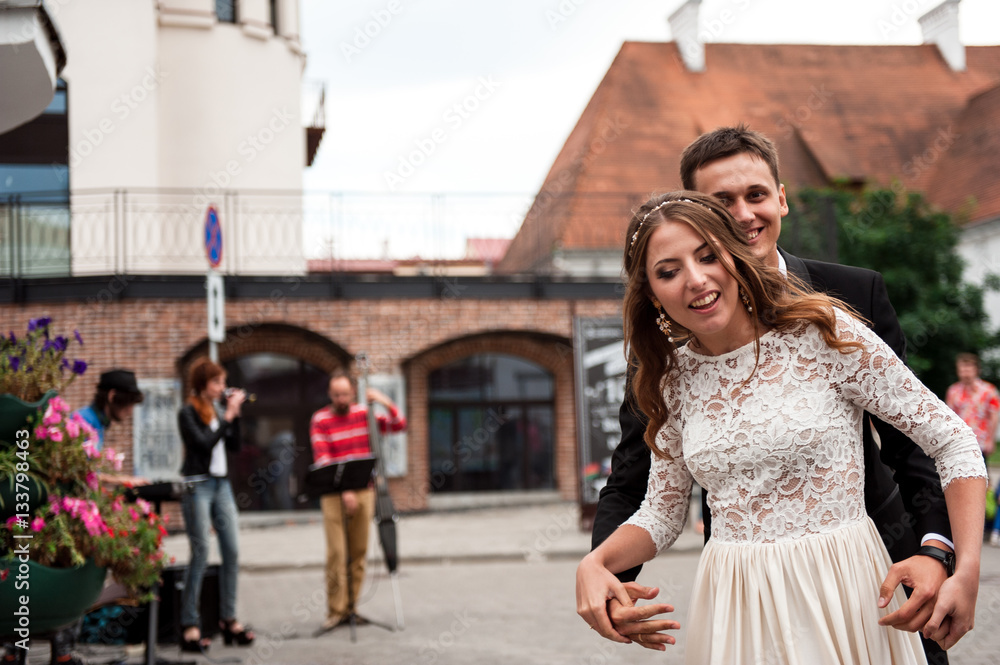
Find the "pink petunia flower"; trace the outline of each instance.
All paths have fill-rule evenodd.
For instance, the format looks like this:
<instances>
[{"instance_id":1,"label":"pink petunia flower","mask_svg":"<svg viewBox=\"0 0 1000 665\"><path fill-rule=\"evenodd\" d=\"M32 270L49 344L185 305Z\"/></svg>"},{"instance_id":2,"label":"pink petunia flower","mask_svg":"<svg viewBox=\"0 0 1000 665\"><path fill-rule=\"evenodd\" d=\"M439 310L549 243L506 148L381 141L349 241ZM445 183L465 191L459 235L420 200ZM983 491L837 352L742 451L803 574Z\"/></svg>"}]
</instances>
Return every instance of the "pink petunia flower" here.
<instances>
[{"instance_id":1,"label":"pink petunia flower","mask_svg":"<svg viewBox=\"0 0 1000 665\"><path fill-rule=\"evenodd\" d=\"M80 433L80 427L78 423L73 420L70 420L65 423L66 434L72 438L76 438Z\"/></svg>"},{"instance_id":2,"label":"pink petunia flower","mask_svg":"<svg viewBox=\"0 0 1000 665\"><path fill-rule=\"evenodd\" d=\"M105 448L104 455L106 460L112 463L113 467L116 471L120 471L123 465L124 457L124 453L117 453L113 448Z\"/></svg>"},{"instance_id":3,"label":"pink petunia flower","mask_svg":"<svg viewBox=\"0 0 1000 665\"><path fill-rule=\"evenodd\" d=\"M45 520L41 517L36 517L31 523L31 530L35 532L40 532L46 525Z\"/></svg>"},{"instance_id":4,"label":"pink petunia flower","mask_svg":"<svg viewBox=\"0 0 1000 665\"><path fill-rule=\"evenodd\" d=\"M46 411L42 421L45 426L52 426L58 424L63 420L62 415L55 410L50 403Z\"/></svg>"},{"instance_id":5,"label":"pink petunia flower","mask_svg":"<svg viewBox=\"0 0 1000 665\"><path fill-rule=\"evenodd\" d=\"M85 481L88 487L89 487L93 490L97 489L99 485L99 481L98 476L94 471L88 471L85 477Z\"/></svg>"},{"instance_id":6,"label":"pink petunia flower","mask_svg":"<svg viewBox=\"0 0 1000 665\"><path fill-rule=\"evenodd\" d=\"M49 437L48 437L51 441L58 442L62 442L63 438L63 434L61 430L55 428L49 429Z\"/></svg>"},{"instance_id":7,"label":"pink petunia flower","mask_svg":"<svg viewBox=\"0 0 1000 665\"><path fill-rule=\"evenodd\" d=\"M69 406L67 402L59 396L55 396L50 399L48 404L50 408L58 412L63 413L69 411Z\"/></svg>"}]
</instances>

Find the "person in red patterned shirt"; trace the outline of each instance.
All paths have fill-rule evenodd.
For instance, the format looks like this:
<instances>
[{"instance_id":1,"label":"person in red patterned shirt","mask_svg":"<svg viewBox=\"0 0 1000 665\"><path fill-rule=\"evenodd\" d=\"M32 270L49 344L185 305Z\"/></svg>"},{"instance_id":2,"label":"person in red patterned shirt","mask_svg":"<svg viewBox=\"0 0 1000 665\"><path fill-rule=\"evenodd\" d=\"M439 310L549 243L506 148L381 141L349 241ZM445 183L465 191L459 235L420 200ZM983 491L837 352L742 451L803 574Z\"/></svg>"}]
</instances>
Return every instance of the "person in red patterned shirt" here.
<instances>
[{"instance_id":1,"label":"person in red patterned shirt","mask_svg":"<svg viewBox=\"0 0 1000 665\"><path fill-rule=\"evenodd\" d=\"M961 353L956 356L956 373L959 380L948 388L945 401L974 431L984 458L988 458L995 450L996 429L1000 420L1000 394L994 385L979 378L980 361L977 355L970 353ZM1000 547L1000 511L996 512L989 541L993 547ZM1000 485L998 485L995 496L1000 497Z\"/></svg>"},{"instance_id":2,"label":"person in red patterned shirt","mask_svg":"<svg viewBox=\"0 0 1000 665\"><path fill-rule=\"evenodd\" d=\"M370 486L362 490L323 495L321 502L327 546L326 570L328 607L323 629L330 630L344 622L355 612L354 604L359 595L364 576L369 527L374 513L374 491ZM313 413L310 434L315 464L333 463L371 455L367 421L367 409L356 403L356 386L346 374L338 371L331 376L328 391L331 404ZM376 414L380 432L397 432L406 428L406 421L399 409L384 393L369 387L366 392L369 403L379 403L388 410L388 415ZM347 586L347 563L350 562L350 595ZM345 514L347 522L346 531L344 525Z\"/></svg>"},{"instance_id":3,"label":"person in red patterned shirt","mask_svg":"<svg viewBox=\"0 0 1000 665\"><path fill-rule=\"evenodd\" d=\"M1000 417L1000 394L995 386L979 377L980 366L978 357L970 353L961 353L956 356L956 371L959 381L949 387L946 394L946 402L975 432L984 457L994 453L996 431Z\"/></svg>"}]
</instances>

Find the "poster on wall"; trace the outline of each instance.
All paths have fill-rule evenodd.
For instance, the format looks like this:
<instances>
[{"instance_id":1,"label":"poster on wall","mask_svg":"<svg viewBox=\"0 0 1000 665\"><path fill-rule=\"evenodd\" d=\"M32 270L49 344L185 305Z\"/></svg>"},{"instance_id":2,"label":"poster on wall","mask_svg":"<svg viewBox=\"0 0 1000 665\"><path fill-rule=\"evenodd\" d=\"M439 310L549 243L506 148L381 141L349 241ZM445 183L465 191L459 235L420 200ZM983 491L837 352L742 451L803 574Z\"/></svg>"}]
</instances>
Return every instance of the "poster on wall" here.
<instances>
[{"instance_id":1,"label":"poster on wall","mask_svg":"<svg viewBox=\"0 0 1000 665\"><path fill-rule=\"evenodd\" d=\"M177 424L177 415L181 407L181 385L178 379L140 379L137 384L144 395L143 402L135 406L133 414L133 447L134 475L154 481L171 481L179 478L183 454L183 449Z\"/></svg>"},{"instance_id":2,"label":"poster on wall","mask_svg":"<svg viewBox=\"0 0 1000 665\"><path fill-rule=\"evenodd\" d=\"M575 317L574 323L575 384L577 392L581 501L584 505L597 503L599 493L610 474L612 452L620 441L619 410L624 398L626 363L623 350L622 322L620 318L597 318Z\"/></svg>"},{"instance_id":3,"label":"poster on wall","mask_svg":"<svg viewBox=\"0 0 1000 665\"><path fill-rule=\"evenodd\" d=\"M407 431L391 432L383 434L381 441L384 459L384 470L386 477L391 478L406 476L407 470ZM404 381L402 376L389 374L373 374L368 377L369 385L387 395L400 409L404 416L408 416L405 407ZM380 405L375 405L376 414L386 415L386 409Z\"/></svg>"}]
</instances>

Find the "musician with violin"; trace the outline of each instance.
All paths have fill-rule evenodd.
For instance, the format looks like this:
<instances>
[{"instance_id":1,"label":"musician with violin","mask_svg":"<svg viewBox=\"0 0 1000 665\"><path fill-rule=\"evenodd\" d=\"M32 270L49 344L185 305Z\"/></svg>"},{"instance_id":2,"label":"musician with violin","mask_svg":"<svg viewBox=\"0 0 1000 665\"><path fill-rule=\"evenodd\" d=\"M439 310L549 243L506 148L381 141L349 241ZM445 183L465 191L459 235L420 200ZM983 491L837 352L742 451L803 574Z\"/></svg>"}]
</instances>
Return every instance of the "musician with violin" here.
<instances>
[{"instance_id":1,"label":"musician with violin","mask_svg":"<svg viewBox=\"0 0 1000 665\"><path fill-rule=\"evenodd\" d=\"M362 490L323 495L321 502L327 546L326 570L328 610L323 630L333 629L355 613L354 603L359 596L364 576L366 552L375 502L374 489L370 486ZM372 455L368 424L368 408L356 403L356 385L346 373L337 370L331 377L328 390L331 403L314 413L311 420L310 436L315 464L328 464ZM369 403L380 403L389 413L374 416L381 433L403 431L407 421L397 406L384 393L369 387L365 392Z\"/></svg>"}]
</instances>

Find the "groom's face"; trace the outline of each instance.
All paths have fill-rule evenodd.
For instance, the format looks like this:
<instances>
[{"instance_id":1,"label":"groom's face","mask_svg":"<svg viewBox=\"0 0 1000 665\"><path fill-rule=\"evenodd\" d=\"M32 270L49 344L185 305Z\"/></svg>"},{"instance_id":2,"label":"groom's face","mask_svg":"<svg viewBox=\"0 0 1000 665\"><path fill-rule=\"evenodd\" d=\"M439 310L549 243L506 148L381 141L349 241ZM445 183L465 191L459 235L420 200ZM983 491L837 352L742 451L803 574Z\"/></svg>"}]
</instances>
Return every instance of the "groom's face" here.
<instances>
[{"instance_id":1,"label":"groom's face","mask_svg":"<svg viewBox=\"0 0 1000 665\"><path fill-rule=\"evenodd\" d=\"M752 251L768 265L778 267L777 244L781 229L781 219L789 212L783 186L775 182L770 170L765 162L748 153L739 153L707 163L694 173L694 184L697 191L720 198L746 234Z\"/></svg>"}]
</instances>

